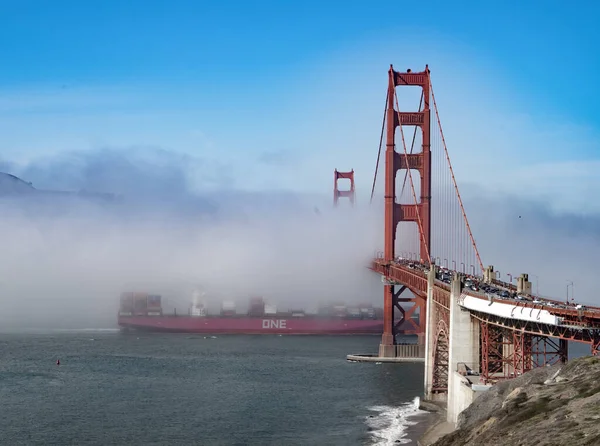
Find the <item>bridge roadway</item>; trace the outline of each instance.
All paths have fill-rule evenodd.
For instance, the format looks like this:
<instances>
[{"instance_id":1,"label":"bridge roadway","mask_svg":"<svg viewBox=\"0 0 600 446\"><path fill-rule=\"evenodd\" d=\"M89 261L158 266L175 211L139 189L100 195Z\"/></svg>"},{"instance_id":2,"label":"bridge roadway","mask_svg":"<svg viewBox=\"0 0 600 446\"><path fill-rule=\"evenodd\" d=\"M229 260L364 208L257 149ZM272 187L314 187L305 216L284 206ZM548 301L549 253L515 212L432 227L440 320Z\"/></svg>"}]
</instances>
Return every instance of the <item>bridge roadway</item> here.
<instances>
[{"instance_id":1,"label":"bridge roadway","mask_svg":"<svg viewBox=\"0 0 600 446\"><path fill-rule=\"evenodd\" d=\"M488 284L484 283L481 277L455 272L462 276L463 284L458 305L470 311L471 316L481 321L505 328L535 335L550 337L591 344L592 354L600 354L600 307L577 305L568 305L563 302L526 294L518 294L514 285L493 279ZM390 284L405 286L418 298L427 299L429 266L415 261L404 259L388 262L381 258L377 258L372 261L371 269L385 277ZM434 302L449 311L451 290L449 277L456 271L438 267L432 295ZM471 285L465 286L465 281Z\"/></svg>"}]
</instances>

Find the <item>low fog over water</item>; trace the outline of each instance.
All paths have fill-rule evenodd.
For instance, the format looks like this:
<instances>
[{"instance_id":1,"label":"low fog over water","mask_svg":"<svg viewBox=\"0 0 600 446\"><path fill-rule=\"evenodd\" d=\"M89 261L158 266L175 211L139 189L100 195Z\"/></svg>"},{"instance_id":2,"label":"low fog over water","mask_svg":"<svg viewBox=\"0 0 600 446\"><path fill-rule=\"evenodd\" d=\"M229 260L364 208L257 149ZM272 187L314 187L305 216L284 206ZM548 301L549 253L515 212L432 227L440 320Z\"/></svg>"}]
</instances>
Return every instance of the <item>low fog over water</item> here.
<instances>
[{"instance_id":1,"label":"low fog over water","mask_svg":"<svg viewBox=\"0 0 600 446\"><path fill-rule=\"evenodd\" d=\"M164 310L187 312L193 288L199 286L205 290L211 307L216 311L221 299L235 300L243 311L249 297L257 295L282 306L316 307L320 301L378 302L380 298L379 279L365 268L377 245L378 225L376 216L366 208L351 211L343 208L333 211L330 197L302 196L284 192L254 193L222 189L191 191L184 161L161 153L151 161L135 156L118 155L111 151L100 152L12 169L22 178L33 183L37 190L63 190L111 193L115 196L67 196L30 191L4 196L1 201L0 242L2 246L0 277L0 323L5 327L79 327L114 326L120 291L133 290L162 293Z\"/></svg>"},{"instance_id":2,"label":"low fog over water","mask_svg":"<svg viewBox=\"0 0 600 446\"><path fill-rule=\"evenodd\" d=\"M206 290L210 311L217 311L221 299L235 300L243 312L250 296L260 296L282 307L315 308L321 302L334 301L382 303L381 279L366 268L373 254L383 246L383 223L380 202L371 208L360 196L357 207L351 210L345 203L334 211L329 190L317 195L279 191L255 193L227 188L226 173L205 168L206 176L189 169L195 159L172 152L150 149L126 151L104 150L68 154L19 166L4 160L0 169L32 182L38 193L23 183L19 193L5 194L0 198L2 214L0 221L0 322L2 329L115 327L119 293L128 289L162 294L164 311L186 312L194 286ZM600 243L598 216L558 213L537 202L521 200L518 196L491 194L476 185L464 183L460 187L484 264L493 264L504 280L526 271L540 294L564 299L568 282L573 280L575 299L582 302L599 305L594 286L595 261ZM114 195L64 195L39 192L46 190L101 192Z\"/></svg>"}]
</instances>

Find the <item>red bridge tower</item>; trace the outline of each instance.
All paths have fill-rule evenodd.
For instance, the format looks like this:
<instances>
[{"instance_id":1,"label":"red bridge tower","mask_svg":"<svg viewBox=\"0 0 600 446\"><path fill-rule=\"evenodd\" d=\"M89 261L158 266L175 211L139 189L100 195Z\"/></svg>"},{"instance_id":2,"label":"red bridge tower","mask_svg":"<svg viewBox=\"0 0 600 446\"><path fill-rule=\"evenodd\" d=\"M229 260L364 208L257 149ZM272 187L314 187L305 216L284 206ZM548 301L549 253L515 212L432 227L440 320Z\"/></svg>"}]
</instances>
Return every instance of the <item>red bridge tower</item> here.
<instances>
[{"instance_id":1,"label":"red bridge tower","mask_svg":"<svg viewBox=\"0 0 600 446\"><path fill-rule=\"evenodd\" d=\"M355 202L355 191L354 172L353 168L350 172L339 172L336 168L334 171L334 195L333 197L334 207L337 207L339 198L341 197L345 197L349 198L351 205L353 206ZM350 179L350 190L339 190L338 185L338 179Z\"/></svg>"},{"instance_id":2,"label":"red bridge tower","mask_svg":"<svg viewBox=\"0 0 600 446\"><path fill-rule=\"evenodd\" d=\"M418 225L420 240L420 258L422 263L430 263L431 203L431 158L430 137L431 133L430 114L430 72L427 65L423 72L397 72L390 65L386 115L385 199L384 229L384 260L389 263L395 259L395 245L398 223L404 221L413 222ZM426 322L426 312L425 298L412 290L415 297L407 298L400 298L400 294L406 290L406 285L396 291L394 284L384 284L384 330L380 346L380 356L395 356L395 338L394 309L397 308L402 312L405 322L419 309L419 327L422 332ZM396 202L396 172L407 169L420 172L420 199L418 203L410 204L400 204ZM397 126L418 126L422 132L422 149L420 153L400 153L395 150L395 134ZM393 107L396 102L396 86L417 86L422 88L423 96L423 110L416 112L402 112ZM400 303L412 303L413 306L405 310ZM419 333L419 344L423 343L424 333Z\"/></svg>"}]
</instances>

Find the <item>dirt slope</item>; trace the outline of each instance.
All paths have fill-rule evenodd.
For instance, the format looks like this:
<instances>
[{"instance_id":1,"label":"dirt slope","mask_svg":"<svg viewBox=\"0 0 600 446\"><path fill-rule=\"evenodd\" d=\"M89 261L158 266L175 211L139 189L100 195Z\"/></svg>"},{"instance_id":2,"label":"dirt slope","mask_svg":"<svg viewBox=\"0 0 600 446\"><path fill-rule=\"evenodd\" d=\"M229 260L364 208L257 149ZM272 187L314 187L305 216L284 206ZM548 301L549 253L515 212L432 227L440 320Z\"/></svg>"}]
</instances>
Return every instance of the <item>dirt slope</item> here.
<instances>
[{"instance_id":1,"label":"dirt slope","mask_svg":"<svg viewBox=\"0 0 600 446\"><path fill-rule=\"evenodd\" d=\"M498 384L475 400L473 404L460 415L458 429L454 432L439 439L434 446L559 446L600 445L600 357L587 357L574 360L564 365L535 369L518 378Z\"/></svg>"}]
</instances>

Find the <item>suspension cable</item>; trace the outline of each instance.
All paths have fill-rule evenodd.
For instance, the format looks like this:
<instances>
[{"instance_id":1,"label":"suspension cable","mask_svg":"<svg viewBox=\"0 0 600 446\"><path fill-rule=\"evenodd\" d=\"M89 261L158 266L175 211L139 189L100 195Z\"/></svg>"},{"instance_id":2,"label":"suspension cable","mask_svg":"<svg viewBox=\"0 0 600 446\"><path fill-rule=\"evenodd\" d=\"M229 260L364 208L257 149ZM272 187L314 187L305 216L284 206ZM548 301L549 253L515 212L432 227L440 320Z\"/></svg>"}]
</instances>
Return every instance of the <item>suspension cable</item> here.
<instances>
[{"instance_id":1,"label":"suspension cable","mask_svg":"<svg viewBox=\"0 0 600 446\"><path fill-rule=\"evenodd\" d=\"M401 122L401 118L399 108L397 96L394 89L394 95L396 106L396 111L400 124L401 137L403 145L404 153L408 175L411 187L413 197L415 205L415 209L419 204L417 199L409 163L408 154ZM425 248L428 263L431 264L431 260L428 247L425 238L421 219L419 210L416 209L417 220L419 228L419 232L421 236L421 240Z\"/></svg>"},{"instance_id":2,"label":"suspension cable","mask_svg":"<svg viewBox=\"0 0 600 446\"><path fill-rule=\"evenodd\" d=\"M475 251L476 257L482 272L485 271L479 253L468 220L454 174L443 132L433 89L431 79L429 79L429 84L430 88L435 112L445 154L450 171L452 180L459 203L460 207L468 232L472 245Z\"/></svg>"},{"instance_id":3,"label":"suspension cable","mask_svg":"<svg viewBox=\"0 0 600 446\"><path fill-rule=\"evenodd\" d=\"M369 204L372 203L375 190L376 183L381 152L384 133L385 127L386 115L388 104L388 96L386 90L386 97L384 110L382 124L379 146L376 165L372 187L371 195ZM389 86L388 89L389 91Z\"/></svg>"}]
</instances>

